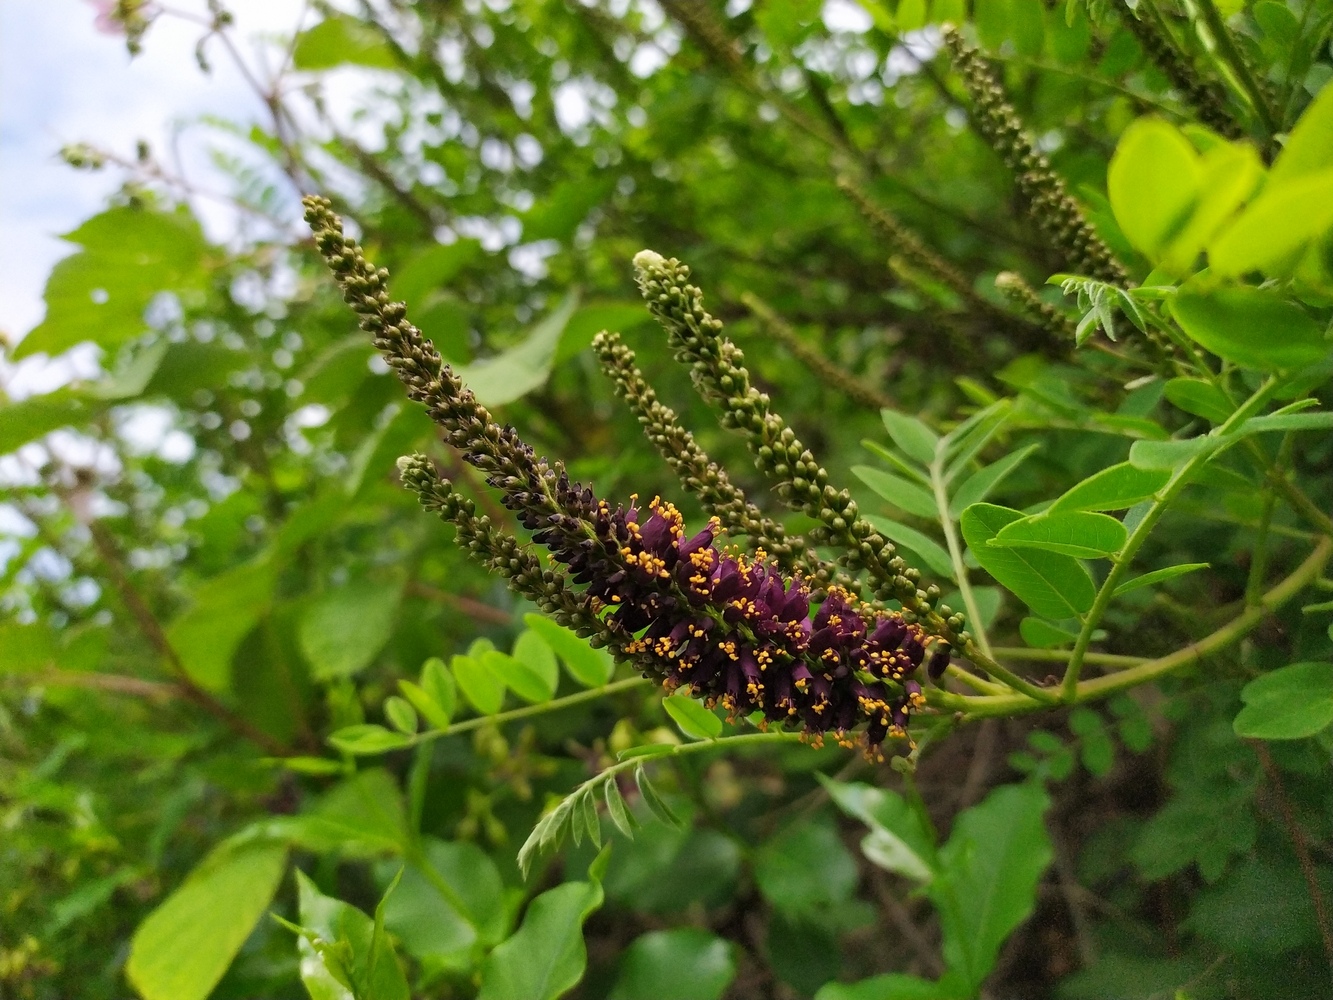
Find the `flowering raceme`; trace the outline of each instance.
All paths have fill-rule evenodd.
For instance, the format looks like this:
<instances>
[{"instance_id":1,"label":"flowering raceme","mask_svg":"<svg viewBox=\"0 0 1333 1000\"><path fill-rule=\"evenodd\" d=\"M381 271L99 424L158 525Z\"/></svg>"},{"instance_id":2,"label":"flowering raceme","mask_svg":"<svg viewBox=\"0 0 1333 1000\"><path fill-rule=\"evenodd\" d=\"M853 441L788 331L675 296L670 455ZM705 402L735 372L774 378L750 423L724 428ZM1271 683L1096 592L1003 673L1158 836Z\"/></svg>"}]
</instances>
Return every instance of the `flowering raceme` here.
<instances>
[{"instance_id":1,"label":"flowering raceme","mask_svg":"<svg viewBox=\"0 0 1333 1000\"><path fill-rule=\"evenodd\" d=\"M540 459L512 428L499 426L386 293L387 273L370 265L323 198L307 198L306 217L345 297L414 400L424 403L449 440L502 493L504 504L584 589L572 591L558 572L543 569L519 541L489 523L419 454L400 460L402 479L426 507L458 526L460 542L550 615L671 689L688 686L710 706L721 705L732 717L760 713L763 723L794 724L818 744L828 732L847 745L859 725L867 751L874 754L888 737L906 739L909 713L925 704L918 676L929 645L935 644L927 671L936 678L949 663L950 645L899 613L864 605L842 586L820 588L824 598L812 615L812 587L798 574L788 574L760 548L748 557L735 547L718 548L721 525L716 516L699 533L688 535L677 507L656 497L644 511L636 503L614 507L570 479L560 464Z\"/></svg>"}]
</instances>

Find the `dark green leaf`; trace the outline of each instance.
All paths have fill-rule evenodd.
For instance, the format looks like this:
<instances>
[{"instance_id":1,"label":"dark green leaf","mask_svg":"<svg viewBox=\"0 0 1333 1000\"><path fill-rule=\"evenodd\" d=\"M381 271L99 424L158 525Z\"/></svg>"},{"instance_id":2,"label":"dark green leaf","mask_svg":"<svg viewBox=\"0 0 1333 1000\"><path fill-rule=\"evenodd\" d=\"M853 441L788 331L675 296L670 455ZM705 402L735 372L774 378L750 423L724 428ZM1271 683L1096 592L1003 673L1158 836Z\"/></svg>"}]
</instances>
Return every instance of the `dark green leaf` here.
<instances>
[{"instance_id":1,"label":"dark green leaf","mask_svg":"<svg viewBox=\"0 0 1333 1000\"><path fill-rule=\"evenodd\" d=\"M791 825L762 845L755 858L755 878L760 890L772 906L790 916L823 913L850 900L858 879L856 863L843 844L834 824L810 819Z\"/></svg>"},{"instance_id":2,"label":"dark green leaf","mask_svg":"<svg viewBox=\"0 0 1333 1000\"><path fill-rule=\"evenodd\" d=\"M1029 915L1034 907L1038 882L1054 854L1042 820L1050 800L1038 784L1006 785L990 793L985 800L957 816L948 842L939 850L939 874L926 890L938 909L944 934L943 953L950 969L962 975L975 991L989 975L1004 939Z\"/></svg>"},{"instance_id":3,"label":"dark green leaf","mask_svg":"<svg viewBox=\"0 0 1333 1000\"><path fill-rule=\"evenodd\" d=\"M870 832L860 843L865 856L878 866L922 883L928 882L933 878L936 861L934 844L930 835L921 825L920 817L897 792L861 783L843 783L817 775L835 803L844 813L859 820L870 828Z\"/></svg>"},{"instance_id":4,"label":"dark green leaf","mask_svg":"<svg viewBox=\"0 0 1333 1000\"><path fill-rule=\"evenodd\" d=\"M1244 286L1207 287L1196 280L1183 286L1171 304L1172 315L1191 338L1216 355L1237 364L1268 371L1301 367L1322 360L1331 351L1323 327L1302 309L1273 290Z\"/></svg>"},{"instance_id":5,"label":"dark green leaf","mask_svg":"<svg viewBox=\"0 0 1333 1000\"><path fill-rule=\"evenodd\" d=\"M993 463L982 468L963 481L954 492L950 505L950 513L955 517L960 516L963 510L975 503L983 502L997 486L1028 457L1039 449L1039 445L1033 444L1007 455Z\"/></svg>"},{"instance_id":6,"label":"dark green leaf","mask_svg":"<svg viewBox=\"0 0 1333 1000\"><path fill-rule=\"evenodd\" d=\"M637 938L622 955L616 981L607 1000L663 1000L666 996L676 1000L719 1000L736 974L736 963L731 944L713 934L694 928L682 928L674 930L649 932Z\"/></svg>"},{"instance_id":7,"label":"dark green leaf","mask_svg":"<svg viewBox=\"0 0 1333 1000\"><path fill-rule=\"evenodd\" d=\"M854 466L851 471L877 494L894 506L914 516L932 519L938 517L937 506L931 493L920 486L905 479L869 466Z\"/></svg>"},{"instance_id":8,"label":"dark green leaf","mask_svg":"<svg viewBox=\"0 0 1333 1000\"><path fill-rule=\"evenodd\" d=\"M1260 739L1298 739L1313 735L1333 723L1333 662L1304 662L1291 665L1269 673L1248 683L1240 693L1244 706L1234 720L1234 730L1238 736Z\"/></svg>"},{"instance_id":9,"label":"dark green leaf","mask_svg":"<svg viewBox=\"0 0 1333 1000\"><path fill-rule=\"evenodd\" d=\"M1185 412L1202 417L1215 424L1222 424L1234 411L1234 407L1222 391L1211 383L1201 379L1184 377L1170 379L1166 384L1164 393L1169 402Z\"/></svg>"},{"instance_id":10,"label":"dark green leaf","mask_svg":"<svg viewBox=\"0 0 1333 1000\"><path fill-rule=\"evenodd\" d=\"M1177 565L1156 570L1122 582L1114 591L1115 597L1133 591L1142 587L1149 586L1209 567L1209 563L1191 563Z\"/></svg>"},{"instance_id":11,"label":"dark green leaf","mask_svg":"<svg viewBox=\"0 0 1333 1000\"><path fill-rule=\"evenodd\" d=\"M310 664L315 678L330 679L354 675L370 664L391 636L402 593L403 580L381 583L361 579L327 591L307 607L301 617L299 635L302 650Z\"/></svg>"},{"instance_id":12,"label":"dark green leaf","mask_svg":"<svg viewBox=\"0 0 1333 1000\"><path fill-rule=\"evenodd\" d=\"M482 966L478 1000L554 1000L573 988L583 976L587 958L582 931L583 921L602 905L603 893L599 878L590 870L590 882L569 882L541 894L529 904L518 932L495 948Z\"/></svg>"}]
</instances>

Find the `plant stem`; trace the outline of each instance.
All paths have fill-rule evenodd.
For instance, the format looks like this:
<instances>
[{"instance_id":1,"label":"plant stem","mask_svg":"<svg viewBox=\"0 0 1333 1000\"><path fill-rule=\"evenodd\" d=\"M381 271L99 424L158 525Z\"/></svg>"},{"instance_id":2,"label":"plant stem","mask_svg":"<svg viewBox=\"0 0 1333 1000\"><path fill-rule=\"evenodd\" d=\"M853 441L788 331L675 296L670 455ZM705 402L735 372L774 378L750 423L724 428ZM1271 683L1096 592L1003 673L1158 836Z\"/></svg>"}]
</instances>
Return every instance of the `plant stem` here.
<instances>
[{"instance_id":1,"label":"plant stem","mask_svg":"<svg viewBox=\"0 0 1333 1000\"><path fill-rule=\"evenodd\" d=\"M1039 662L1048 662L1067 663L1071 655L1070 651L1051 649L1033 649L1021 647L997 647L994 651L997 655L1012 659ZM1084 655L1084 662L1114 668L1126 668L1140 665L1147 660L1143 657L1130 656L1102 653L1090 652Z\"/></svg>"},{"instance_id":2,"label":"plant stem","mask_svg":"<svg viewBox=\"0 0 1333 1000\"><path fill-rule=\"evenodd\" d=\"M941 439L929 469L938 518L944 533L956 580L978 648L988 657L993 656L979 609L970 582L961 547L951 513L943 466L946 450L944 439Z\"/></svg>"},{"instance_id":3,"label":"plant stem","mask_svg":"<svg viewBox=\"0 0 1333 1000\"><path fill-rule=\"evenodd\" d=\"M1176 470L1148 511L1129 536L1097 594L1092 607L1085 617L1062 681L1062 699L1068 703L1076 700L1081 669L1094 633L1138 550L1143 544L1168 506L1190 481L1196 471L1216 454L1216 448L1195 455ZM1270 378L1208 436L1222 439L1261 407L1278 384L1275 378Z\"/></svg>"},{"instance_id":4,"label":"plant stem","mask_svg":"<svg viewBox=\"0 0 1333 1000\"><path fill-rule=\"evenodd\" d=\"M1247 608L1235 619L1202 639L1165 656L1142 662L1136 666L1109 675L1079 682L1074 703L1082 703L1100 699L1160 678L1191 664L1241 639L1260 623L1269 613L1286 603L1321 575L1333 555L1333 537L1321 540L1299 566L1266 593L1258 604ZM928 700L942 709L964 713L967 719L1014 715L1036 710L1044 706L1027 697L1019 695L969 697L938 691L927 691Z\"/></svg>"},{"instance_id":5,"label":"plant stem","mask_svg":"<svg viewBox=\"0 0 1333 1000\"><path fill-rule=\"evenodd\" d=\"M446 728L425 731L414 737L411 745L416 745L444 737L471 731L487 725L499 725L512 721L536 716L653 683L646 677L632 677L569 695L561 698L492 715L480 716L452 724Z\"/></svg>"},{"instance_id":6,"label":"plant stem","mask_svg":"<svg viewBox=\"0 0 1333 1000\"><path fill-rule=\"evenodd\" d=\"M1198 6L1213 36L1219 51L1226 60L1229 68L1241 85L1259 117L1270 138L1279 130L1263 91L1248 64L1236 46L1233 38L1213 0L1197 0Z\"/></svg>"}]
</instances>

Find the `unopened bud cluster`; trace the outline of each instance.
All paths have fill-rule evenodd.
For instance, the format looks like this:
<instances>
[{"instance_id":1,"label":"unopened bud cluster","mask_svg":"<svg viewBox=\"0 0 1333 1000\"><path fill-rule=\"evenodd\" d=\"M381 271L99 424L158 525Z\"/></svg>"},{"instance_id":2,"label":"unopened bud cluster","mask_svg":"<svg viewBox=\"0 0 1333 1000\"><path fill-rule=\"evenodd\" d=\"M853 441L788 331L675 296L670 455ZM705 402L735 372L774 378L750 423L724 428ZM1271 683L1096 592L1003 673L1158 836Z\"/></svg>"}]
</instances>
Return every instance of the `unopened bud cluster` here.
<instances>
[{"instance_id":1,"label":"unopened bud cluster","mask_svg":"<svg viewBox=\"0 0 1333 1000\"><path fill-rule=\"evenodd\" d=\"M1033 144L997 78L979 51L966 43L957 29L950 26L944 29L945 42L974 104L974 120L979 130L1015 174L1018 188L1031 216L1055 248L1065 256L1071 270L1111 284L1124 286L1128 280L1127 273L1088 221L1047 158Z\"/></svg>"},{"instance_id":2,"label":"unopened bud cluster","mask_svg":"<svg viewBox=\"0 0 1333 1000\"><path fill-rule=\"evenodd\" d=\"M778 497L794 509L807 513L822 523L808 534L812 541L842 549L840 560L852 574L866 569L876 599L899 601L907 615L951 643L960 644L963 618L944 607L934 608L940 592L934 585L920 590L920 572L896 555L894 545L861 516L848 491L830 485L828 473L771 407L769 397L752 386L739 348L722 335L722 324L704 309L701 290L689 283L689 267L645 249L634 258L638 285L651 311L662 327L678 360L688 365L700 395L720 408L722 425L737 430L746 438L757 467L773 481Z\"/></svg>"},{"instance_id":3,"label":"unopened bud cluster","mask_svg":"<svg viewBox=\"0 0 1333 1000\"><path fill-rule=\"evenodd\" d=\"M862 740L873 754L888 737L905 737L909 713L925 703L917 675L931 643L936 648L925 671L937 677L950 662L950 637L908 615L865 606L839 587L831 587L821 606L812 610L810 585L759 550L753 557L716 547L719 520L687 539L681 516L672 505L654 499L646 519L635 504L613 507L533 453L512 428L498 426L387 294L387 272L372 267L323 199L307 198L305 211L318 245L354 311L414 400L424 403L449 440L502 494L505 503L583 589L572 590L562 572L544 566L532 550L485 518L418 454L400 461L401 478L426 507L457 526L459 543L548 614L670 687L685 685L736 716L759 712L766 722L797 725L817 743L829 733L848 744L852 728L863 726ZM859 536L854 505L829 490L830 528ZM809 472L822 483L822 469Z\"/></svg>"}]
</instances>

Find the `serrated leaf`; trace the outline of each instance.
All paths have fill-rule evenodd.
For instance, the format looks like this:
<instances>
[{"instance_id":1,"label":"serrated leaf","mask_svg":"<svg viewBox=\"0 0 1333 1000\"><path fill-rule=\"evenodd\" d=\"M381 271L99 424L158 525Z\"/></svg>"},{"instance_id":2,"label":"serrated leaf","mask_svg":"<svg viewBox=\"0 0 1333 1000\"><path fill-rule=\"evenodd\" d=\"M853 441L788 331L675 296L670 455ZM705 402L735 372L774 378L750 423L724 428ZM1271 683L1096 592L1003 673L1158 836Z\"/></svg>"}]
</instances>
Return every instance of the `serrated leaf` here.
<instances>
[{"instance_id":1,"label":"serrated leaf","mask_svg":"<svg viewBox=\"0 0 1333 1000\"><path fill-rule=\"evenodd\" d=\"M680 828L684 825L656 791L642 765L635 768L635 782L645 803L658 819L669 826L676 828Z\"/></svg>"},{"instance_id":2,"label":"serrated leaf","mask_svg":"<svg viewBox=\"0 0 1333 1000\"><path fill-rule=\"evenodd\" d=\"M954 490L950 503L950 514L956 518L960 516L963 510L975 503L983 502L997 486L1029 456L1039 449L1040 445L1033 444L1011 453L973 473Z\"/></svg>"},{"instance_id":3,"label":"serrated leaf","mask_svg":"<svg viewBox=\"0 0 1333 1000\"><path fill-rule=\"evenodd\" d=\"M715 739L722 733L723 725L721 720L701 703L688 695L677 693L663 699L662 703L663 707L686 736L698 740Z\"/></svg>"},{"instance_id":4,"label":"serrated leaf","mask_svg":"<svg viewBox=\"0 0 1333 1000\"><path fill-rule=\"evenodd\" d=\"M939 436L918 418L884 408L881 412L882 419L889 434L894 443L905 455L927 467L934 459Z\"/></svg>"},{"instance_id":5,"label":"serrated leaf","mask_svg":"<svg viewBox=\"0 0 1333 1000\"><path fill-rule=\"evenodd\" d=\"M975 504L965 510L960 522L960 529L974 557L983 568L1040 616L1054 620L1078 617L1090 609L1095 598L1095 588L1087 571L1077 560L1062 554L1032 549L995 548L987 544L1007 525L1024 517L1021 512L988 504Z\"/></svg>"},{"instance_id":6,"label":"serrated leaf","mask_svg":"<svg viewBox=\"0 0 1333 1000\"><path fill-rule=\"evenodd\" d=\"M1140 501L1153 497L1170 479L1169 471L1154 469L1142 469L1127 462L1112 466L1092 476L1073 487L1055 501L1049 509L1051 513L1063 511L1103 511L1127 509Z\"/></svg>"},{"instance_id":7,"label":"serrated leaf","mask_svg":"<svg viewBox=\"0 0 1333 1000\"><path fill-rule=\"evenodd\" d=\"M1187 563L1164 568L1147 573L1123 582L1115 589L1114 596L1118 596L1144 587L1149 586L1209 567L1210 563Z\"/></svg>"},{"instance_id":8,"label":"serrated leaf","mask_svg":"<svg viewBox=\"0 0 1333 1000\"><path fill-rule=\"evenodd\" d=\"M894 506L914 516L934 519L937 515L937 508L933 495L920 486L905 479L869 466L854 466L851 471L877 494Z\"/></svg>"},{"instance_id":9,"label":"serrated leaf","mask_svg":"<svg viewBox=\"0 0 1333 1000\"><path fill-rule=\"evenodd\" d=\"M918 556L927 568L940 577L954 581L954 573L952 561L947 551L938 543L923 533L899 522L877 515L867 515L865 519L887 538Z\"/></svg>"}]
</instances>

